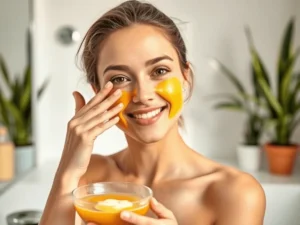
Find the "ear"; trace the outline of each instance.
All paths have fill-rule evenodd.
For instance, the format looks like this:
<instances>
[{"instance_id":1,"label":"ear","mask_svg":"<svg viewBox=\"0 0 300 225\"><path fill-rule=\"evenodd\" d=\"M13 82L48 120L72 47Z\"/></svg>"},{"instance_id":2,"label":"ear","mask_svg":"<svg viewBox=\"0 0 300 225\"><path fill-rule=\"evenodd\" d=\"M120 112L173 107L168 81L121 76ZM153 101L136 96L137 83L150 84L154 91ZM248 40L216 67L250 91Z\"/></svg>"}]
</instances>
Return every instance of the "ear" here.
<instances>
[{"instance_id":1,"label":"ear","mask_svg":"<svg viewBox=\"0 0 300 225\"><path fill-rule=\"evenodd\" d=\"M184 69L183 76L184 80L183 81L184 99L184 103L185 102L190 98L191 91L193 86L193 78L191 72L191 66L190 62L187 62L186 64L186 68Z\"/></svg>"},{"instance_id":2,"label":"ear","mask_svg":"<svg viewBox=\"0 0 300 225\"><path fill-rule=\"evenodd\" d=\"M184 70L183 75L184 79L183 84L185 87L189 87L189 89L192 85L193 80L192 82L191 71L191 66L190 62L187 62L186 65L187 65L185 69Z\"/></svg>"},{"instance_id":3,"label":"ear","mask_svg":"<svg viewBox=\"0 0 300 225\"><path fill-rule=\"evenodd\" d=\"M91 84L91 86L95 94L97 94L99 91L98 87L97 89L95 85Z\"/></svg>"}]
</instances>

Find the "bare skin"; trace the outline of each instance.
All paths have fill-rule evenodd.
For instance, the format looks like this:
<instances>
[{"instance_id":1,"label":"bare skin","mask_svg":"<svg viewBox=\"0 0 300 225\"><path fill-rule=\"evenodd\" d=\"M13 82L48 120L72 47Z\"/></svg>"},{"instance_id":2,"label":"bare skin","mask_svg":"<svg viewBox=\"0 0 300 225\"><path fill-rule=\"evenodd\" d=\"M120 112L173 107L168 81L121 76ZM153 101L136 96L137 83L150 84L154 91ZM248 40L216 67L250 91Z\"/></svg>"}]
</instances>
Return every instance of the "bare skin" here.
<instances>
[{"instance_id":1,"label":"bare skin","mask_svg":"<svg viewBox=\"0 0 300 225\"><path fill-rule=\"evenodd\" d=\"M132 224L143 225L149 224L156 225L262 225L265 211L265 197L263 189L253 177L236 169L221 165L206 158L188 147L179 134L178 121L179 115L171 119L167 118L171 106L153 91L153 87L160 81L175 76L183 82L187 82L189 71L181 71L176 51L162 32L154 27L143 25L136 25L115 32L106 39L99 53L99 59L97 73L101 86L101 90L94 89L97 94L90 102L86 104L81 94L76 92L74 96L76 104L76 114L70 121L63 153L43 215L40 225L61 224L74 224L74 210L70 194L72 190L80 185L96 182L107 181L127 181L146 185L153 189L155 199L160 203L152 199L151 206L152 210L144 217L133 215L128 219L124 219ZM119 95L108 95L122 90L131 90L137 88L137 94L125 110L128 128L123 130L128 143L128 147L114 155L108 156L92 155L93 144L96 137L119 121L117 115L121 108L116 107L111 110L105 111L115 102ZM129 116L140 111L164 106L168 106L154 124L143 126L137 123L136 119ZM106 70L111 65L126 65L121 67ZM153 60L166 55L172 59ZM108 123L103 123L106 119L111 119Z\"/></svg>"}]
</instances>

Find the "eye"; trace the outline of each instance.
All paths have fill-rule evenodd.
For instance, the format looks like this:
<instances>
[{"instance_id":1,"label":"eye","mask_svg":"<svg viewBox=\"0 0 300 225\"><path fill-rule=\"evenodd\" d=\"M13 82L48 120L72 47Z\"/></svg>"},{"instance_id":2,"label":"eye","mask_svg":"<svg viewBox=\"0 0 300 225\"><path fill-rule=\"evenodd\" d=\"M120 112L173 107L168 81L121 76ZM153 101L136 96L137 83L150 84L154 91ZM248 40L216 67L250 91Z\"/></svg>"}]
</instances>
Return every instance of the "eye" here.
<instances>
[{"instance_id":1,"label":"eye","mask_svg":"<svg viewBox=\"0 0 300 225\"><path fill-rule=\"evenodd\" d=\"M155 76L162 76L169 72L169 70L165 68L159 68L155 70L154 73Z\"/></svg>"},{"instance_id":2,"label":"eye","mask_svg":"<svg viewBox=\"0 0 300 225\"><path fill-rule=\"evenodd\" d=\"M117 76L110 79L110 81L114 84L121 84L125 82L129 81L129 79L123 76Z\"/></svg>"}]
</instances>

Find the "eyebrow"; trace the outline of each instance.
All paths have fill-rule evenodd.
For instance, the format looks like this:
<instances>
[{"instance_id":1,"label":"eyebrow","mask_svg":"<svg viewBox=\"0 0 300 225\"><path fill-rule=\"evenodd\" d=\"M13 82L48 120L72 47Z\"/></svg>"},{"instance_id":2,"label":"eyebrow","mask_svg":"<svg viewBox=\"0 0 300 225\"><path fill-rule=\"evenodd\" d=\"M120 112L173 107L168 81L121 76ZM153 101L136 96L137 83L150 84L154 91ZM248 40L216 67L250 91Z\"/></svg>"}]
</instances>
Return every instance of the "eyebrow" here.
<instances>
[{"instance_id":1,"label":"eyebrow","mask_svg":"<svg viewBox=\"0 0 300 225\"><path fill-rule=\"evenodd\" d=\"M146 61L145 65L147 66L152 65L160 61L164 60L168 60L173 61L173 60L170 56L166 55L165 55L151 59L147 61Z\"/></svg>"},{"instance_id":2,"label":"eyebrow","mask_svg":"<svg viewBox=\"0 0 300 225\"><path fill-rule=\"evenodd\" d=\"M109 71L111 70L115 70L124 71L130 73L131 71L131 70L128 66L124 65L111 65L107 67L106 67L103 73L104 74ZM163 60L167 60L174 61L170 56L165 55L151 59L147 61L146 61L145 65L148 66L152 65L158 62Z\"/></svg>"}]
</instances>

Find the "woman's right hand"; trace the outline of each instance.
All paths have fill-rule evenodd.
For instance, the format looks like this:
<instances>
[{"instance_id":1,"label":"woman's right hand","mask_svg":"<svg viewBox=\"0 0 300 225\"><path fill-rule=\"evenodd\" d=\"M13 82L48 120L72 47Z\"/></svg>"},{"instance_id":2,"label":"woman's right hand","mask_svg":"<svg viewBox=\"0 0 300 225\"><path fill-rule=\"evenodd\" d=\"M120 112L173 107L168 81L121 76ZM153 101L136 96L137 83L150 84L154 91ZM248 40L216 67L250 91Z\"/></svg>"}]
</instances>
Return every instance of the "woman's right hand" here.
<instances>
[{"instance_id":1,"label":"woman's right hand","mask_svg":"<svg viewBox=\"0 0 300 225\"><path fill-rule=\"evenodd\" d=\"M121 103L113 107L111 106L121 97L121 90L117 90L110 95L109 94L114 86L109 81L101 91L100 91L86 104L82 95L78 92L73 93L76 105L76 112L74 117L69 121L68 126L64 149L62 155L59 167L57 172L57 176L65 176L68 181L75 179L77 182L85 173L89 164L95 139L106 130L115 125L119 120L118 113L122 110L123 106Z\"/></svg>"}]
</instances>

